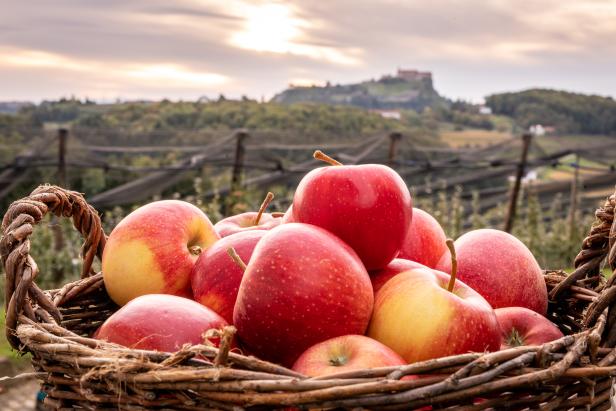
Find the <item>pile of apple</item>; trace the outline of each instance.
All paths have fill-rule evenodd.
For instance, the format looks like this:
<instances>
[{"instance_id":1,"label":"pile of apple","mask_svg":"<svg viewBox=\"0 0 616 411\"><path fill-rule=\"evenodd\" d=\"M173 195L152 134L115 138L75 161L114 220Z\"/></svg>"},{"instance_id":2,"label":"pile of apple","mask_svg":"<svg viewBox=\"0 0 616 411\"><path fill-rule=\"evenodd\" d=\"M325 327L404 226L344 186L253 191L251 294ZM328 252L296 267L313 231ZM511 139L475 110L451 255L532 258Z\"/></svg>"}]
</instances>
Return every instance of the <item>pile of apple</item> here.
<instances>
[{"instance_id":1,"label":"pile of apple","mask_svg":"<svg viewBox=\"0 0 616 411\"><path fill-rule=\"evenodd\" d=\"M493 351L516 345L542 344L563 335L546 317L547 293L540 266L524 244L508 233L489 229L472 231L451 242L433 216L412 206L411 195L402 178L391 168L376 164L345 166L317 151L314 156L331 164L308 173L299 183L290 208L284 215L264 213L267 200L259 211L229 217L213 225L202 211L189 203L173 200L152 202L125 217L110 234L103 256L102 267L107 293L121 308L100 326L94 337L136 348L174 352L185 344L203 344L205 331L232 324L238 329L236 345L242 352L290 367L311 377L353 369L404 364L461 353Z\"/></svg>"}]
</instances>

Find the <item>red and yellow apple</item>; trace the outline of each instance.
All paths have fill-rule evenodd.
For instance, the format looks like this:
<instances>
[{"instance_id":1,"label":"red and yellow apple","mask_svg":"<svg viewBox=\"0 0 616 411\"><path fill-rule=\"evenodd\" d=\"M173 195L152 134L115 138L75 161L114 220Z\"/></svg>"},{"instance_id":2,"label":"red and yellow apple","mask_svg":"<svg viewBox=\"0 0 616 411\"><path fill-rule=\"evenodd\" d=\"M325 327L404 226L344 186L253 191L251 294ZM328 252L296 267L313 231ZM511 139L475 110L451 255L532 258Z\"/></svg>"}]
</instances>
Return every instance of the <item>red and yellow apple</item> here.
<instances>
[{"instance_id":1,"label":"red and yellow apple","mask_svg":"<svg viewBox=\"0 0 616 411\"><path fill-rule=\"evenodd\" d=\"M368 270L382 269L397 256L402 246L411 223L412 211L411 195L402 178L392 169L384 165L372 164L346 166L336 165L319 168L311 171L301 180L294 195L293 204L293 217L296 222L311 224L324 228L337 236L353 248Z\"/></svg>"},{"instance_id":2,"label":"red and yellow apple","mask_svg":"<svg viewBox=\"0 0 616 411\"><path fill-rule=\"evenodd\" d=\"M522 242L512 235L502 231L491 229L481 229L468 232L457 239L455 243L458 265L458 278L478 292L495 308L516 306L528 308L542 315L547 312L547 289L541 268L531 252ZM450 254L448 250L442 257L436 268L449 273L451 269Z\"/></svg>"},{"instance_id":3,"label":"red and yellow apple","mask_svg":"<svg viewBox=\"0 0 616 411\"><path fill-rule=\"evenodd\" d=\"M329 232L316 226L298 223L288 223L279 226L270 231L259 241L248 264L240 285L233 317L239 338L249 351L263 359L291 366L301 353L311 346L326 339L349 334L364 334L369 321L373 304L373 294L369 276L357 255L348 245Z\"/></svg>"},{"instance_id":4,"label":"red and yellow apple","mask_svg":"<svg viewBox=\"0 0 616 411\"><path fill-rule=\"evenodd\" d=\"M419 268L398 274L388 281L376 294L374 310L367 335L388 346L410 363L446 356L470 352L497 351L500 346L500 329L493 310L487 301L476 292L461 281L455 281L452 292L448 290L450 275L431 269Z\"/></svg>"},{"instance_id":5,"label":"red and yellow apple","mask_svg":"<svg viewBox=\"0 0 616 411\"><path fill-rule=\"evenodd\" d=\"M128 215L113 229L107 241L102 258L102 268L105 287L112 300L119 305L123 305L132 299L141 295L159 293L191 297L190 272L200 253L217 241L219 237L209 219L200 209L189 203L177 200L164 200L150 203L139 208Z\"/></svg>"},{"instance_id":6,"label":"red and yellow apple","mask_svg":"<svg viewBox=\"0 0 616 411\"><path fill-rule=\"evenodd\" d=\"M194 300L213 310L224 318L227 322L232 323L233 319L233 311L241 281L245 271L229 256L228 249L233 248L244 263L249 263L255 246L267 232L262 230L251 230L236 233L223 238L202 253L195 264L191 273L191 281Z\"/></svg>"},{"instance_id":7,"label":"red and yellow apple","mask_svg":"<svg viewBox=\"0 0 616 411\"><path fill-rule=\"evenodd\" d=\"M443 229L435 218L425 211L417 208L413 208L413 215L409 230L406 236L398 257L399 258L415 261L431 268L435 268L443 254L447 251L446 243L446 236Z\"/></svg>"},{"instance_id":8,"label":"red and yellow apple","mask_svg":"<svg viewBox=\"0 0 616 411\"><path fill-rule=\"evenodd\" d=\"M367 368L383 367L388 366L405 365L406 361L391 349L375 340L362 335L345 335L320 342L306 350L296 361L292 369L307 376L313 377L334 374L341 372Z\"/></svg>"},{"instance_id":9,"label":"red and yellow apple","mask_svg":"<svg viewBox=\"0 0 616 411\"><path fill-rule=\"evenodd\" d=\"M104 340L131 348L171 352L177 351L185 344L204 344L204 333L210 329L220 329L228 324L224 319L211 310L194 301L181 297L163 294L148 294L133 299L108 318L95 333L94 338Z\"/></svg>"},{"instance_id":10,"label":"red and yellow apple","mask_svg":"<svg viewBox=\"0 0 616 411\"><path fill-rule=\"evenodd\" d=\"M417 268L429 268L414 261L398 258L396 258L385 267L383 269L370 272L370 276L373 288L373 291L375 295L386 282L401 272L408 271Z\"/></svg>"},{"instance_id":11,"label":"red and yellow apple","mask_svg":"<svg viewBox=\"0 0 616 411\"><path fill-rule=\"evenodd\" d=\"M546 318L531 310L521 307L506 307L494 310L500 326L502 338L501 345L501 349L524 345L540 345L564 337L560 329Z\"/></svg>"}]
</instances>

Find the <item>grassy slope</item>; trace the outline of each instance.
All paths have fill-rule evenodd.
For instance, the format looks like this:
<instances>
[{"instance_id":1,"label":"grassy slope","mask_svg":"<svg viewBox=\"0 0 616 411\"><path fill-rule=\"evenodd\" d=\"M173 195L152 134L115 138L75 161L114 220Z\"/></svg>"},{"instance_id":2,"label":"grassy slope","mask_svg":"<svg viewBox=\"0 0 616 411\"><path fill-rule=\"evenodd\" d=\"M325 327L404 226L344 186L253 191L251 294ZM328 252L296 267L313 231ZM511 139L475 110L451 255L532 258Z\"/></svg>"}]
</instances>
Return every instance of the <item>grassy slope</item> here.
<instances>
[{"instance_id":1,"label":"grassy slope","mask_svg":"<svg viewBox=\"0 0 616 411\"><path fill-rule=\"evenodd\" d=\"M440 133L441 140L450 146L455 148L460 147L472 146L473 147L491 145L507 139L511 137L511 134L507 132L502 132L494 130L472 129L466 129L459 131L451 130L447 130Z\"/></svg>"},{"instance_id":2,"label":"grassy slope","mask_svg":"<svg viewBox=\"0 0 616 411\"><path fill-rule=\"evenodd\" d=\"M5 312L3 307L0 311L0 357L7 357L15 362L19 363L23 363L27 361L27 357L19 355L17 351L13 350L6 339L5 334Z\"/></svg>"}]
</instances>

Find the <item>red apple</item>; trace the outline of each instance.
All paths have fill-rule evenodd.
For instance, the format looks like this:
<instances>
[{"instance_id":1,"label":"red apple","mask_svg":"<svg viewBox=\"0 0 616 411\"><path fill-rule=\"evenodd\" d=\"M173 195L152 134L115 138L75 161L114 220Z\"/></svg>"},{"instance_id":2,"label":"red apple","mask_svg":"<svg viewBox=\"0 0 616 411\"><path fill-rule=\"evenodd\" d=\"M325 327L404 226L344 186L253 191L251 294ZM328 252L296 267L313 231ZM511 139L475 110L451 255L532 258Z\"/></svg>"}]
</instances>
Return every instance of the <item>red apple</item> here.
<instances>
[{"instance_id":1,"label":"red apple","mask_svg":"<svg viewBox=\"0 0 616 411\"><path fill-rule=\"evenodd\" d=\"M294 195L293 206L293 218L298 222L316 225L325 229L337 236L353 248L368 270L384 268L399 253L410 225L412 214L412 205L410 193L402 178L392 169L383 165L367 164L349 166L337 165L319 168L311 171L301 180Z\"/></svg>"},{"instance_id":2,"label":"red apple","mask_svg":"<svg viewBox=\"0 0 616 411\"><path fill-rule=\"evenodd\" d=\"M221 237L225 237L240 232L254 230L268 230L280 224L282 220L272 214L266 213L264 211L273 199L274 197L273 193L268 192L258 212L249 212L243 213L223 219L216 224L215 228Z\"/></svg>"},{"instance_id":3,"label":"red apple","mask_svg":"<svg viewBox=\"0 0 616 411\"><path fill-rule=\"evenodd\" d=\"M502 338L501 345L501 349L509 348L522 345L539 345L564 337L560 329L546 318L529 309L521 307L506 307L494 310L500 326Z\"/></svg>"},{"instance_id":4,"label":"red apple","mask_svg":"<svg viewBox=\"0 0 616 411\"><path fill-rule=\"evenodd\" d=\"M164 200L150 203L139 208L128 215L113 229L107 241L102 258L102 269L105 287L112 300L119 305L123 305L132 299L141 295L163 293L191 297L190 272L200 253L217 241L219 237L207 216L198 208L184 201L172 200Z\"/></svg>"},{"instance_id":5,"label":"red apple","mask_svg":"<svg viewBox=\"0 0 616 411\"><path fill-rule=\"evenodd\" d=\"M293 212L292 203L284 214L281 220L281 224L296 222L293 215Z\"/></svg>"},{"instance_id":6,"label":"red apple","mask_svg":"<svg viewBox=\"0 0 616 411\"><path fill-rule=\"evenodd\" d=\"M452 291L447 291L451 276L435 270L420 268L398 274L387 282L376 295L373 315L367 335L391 348L403 357L409 363L468 352L498 351L500 345L500 330L493 309L485 299L461 281L455 281Z\"/></svg>"},{"instance_id":7,"label":"red apple","mask_svg":"<svg viewBox=\"0 0 616 411\"><path fill-rule=\"evenodd\" d=\"M361 335L345 335L321 342L311 347L300 356L293 366L293 370L312 377L332 374L366 368L402 365L406 364L403 358L386 346L371 338Z\"/></svg>"},{"instance_id":8,"label":"red apple","mask_svg":"<svg viewBox=\"0 0 616 411\"><path fill-rule=\"evenodd\" d=\"M279 226L268 232L258 243L249 262L240 286L233 316L239 337L249 350L261 358L291 366L300 354L312 345L330 338L350 334L364 334L369 321L373 304L373 293L368 274L354 251L340 239L323 229L312 225L296 223L288 223Z\"/></svg>"},{"instance_id":9,"label":"red apple","mask_svg":"<svg viewBox=\"0 0 616 411\"><path fill-rule=\"evenodd\" d=\"M223 317L227 322L232 323L233 319L233 311L238 291L244 272L233 260L226 251L233 247L243 262L248 263L256 245L267 232L260 230L251 230L230 235L221 239L200 255L191 273L191 281L194 299L213 310Z\"/></svg>"},{"instance_id":10,"label":"red apple","mask_svg":"<svg viewBox=\"0 0 616 411\"><path fill-rule=\"evenodd\" d=\"M105 340L131 348L172 352L179 350L185 344L202 344L204 340L203 334L210 329L221 329L228 323L213 311L192 300L171 295L159 294L149 294L133 299L108 318L95 333L94 338Z\"/></svg>"},{"instance_id":11,"label":"red apple","mask_svg":"<svg viewBox=\"0 0 616 411\"><path fill-rule=\"evenodd\" d=\"M422 264L431 268L435 268L441 257L447 250L445 233L437 220L428 213L418 208L413 208L413 217L398 258L408 259Z\"/></svg>"},{"instance_id":12,"label":"red apple","mask_svg":"<svg viewBox=\"0 0 616 411\"><path fill-rule=\"evenodd\" d=\"M374 293L375 295L386 282L401 272L408 271L417 268L429 268L417 262L398 258L396 258L381 270L370 272L370 276Z\"/></svg>"},{"instance_id":13,"label":"red apple","mask_svg":"<svg viewBox=\"0 0 616 411\"><path fill-rule=\"evenodd\" d=\"M282 218L273 216L269 213L263 213L257 223L255 224L258 212L246 212L240 214L228 217L219 221L214 227L221 237L226 237L233 234L246 231L263 230L269 230L281 224Z\"/></svg>"},{"instance_id":14,"label":"red apple","mask_svg":"<svg viewBox=\"0 0 616 411\"><path fill-rule=\"evenodd\" d=\"M458 263L458 278L478 292L495 308L515 306L528 308L542 315L547 312L547 289L540 266L528 248L519 240L510 234L502 231L491 229L481 229L468 232L457 239L455 245ZM445 272L450 272L451 268L450 254L448 250L443 256L436 268Z\"/></svg>"}]
</instances>

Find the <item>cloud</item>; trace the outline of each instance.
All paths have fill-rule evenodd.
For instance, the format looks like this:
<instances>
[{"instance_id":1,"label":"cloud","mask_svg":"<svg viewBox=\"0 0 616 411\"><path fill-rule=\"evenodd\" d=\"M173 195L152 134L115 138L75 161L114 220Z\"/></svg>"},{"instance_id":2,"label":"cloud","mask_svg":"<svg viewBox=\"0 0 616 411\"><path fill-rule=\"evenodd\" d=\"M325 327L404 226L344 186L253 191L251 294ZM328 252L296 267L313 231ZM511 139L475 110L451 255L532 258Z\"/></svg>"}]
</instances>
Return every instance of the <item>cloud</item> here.
<instances>
[{"instance_id":1,"label":"cloud","mask_svg":"<svg viewBox=\"0 0 616 411\"><path fill-rule=\"evenodd\" d=\"M616 3L608 0L546 0L539 2L528 0L435 0L429 3L417 0L385 0L366 2L339 0L335 2L294 1L202 0L107 0L103 2L86 2L78 0L34 1L9 3L3 6L3 14L12 18L0 24L0 87L4 98L51 98L69 94L98 96L158 98L162 97L191 99L221 93L232 95L271 96L293 80L308 79L312 82L345 83L378 76L399 66L433 70L437 88L445 95L476 99L498 90L536 86L553 87L616 95L613 73L616 61Z\"/></svg>"},{"instance_id":2,"label":"cloud","mask_svg":"<svg viewBox=\"0 0 616 411\"><path fill-rule=\"evenodd\" d=\"M152 82L165 82L168 86L179 87L203 86L223 84L228 81L227 77L218 73L194 71L181 65L171 63L145 64L127 61L121 64L110 67L101 61L89 60L79 60L52 53L30 50L22 50L0 49L0 65L13 66L19 68L25 67L30 68L52 69L84 73L95 72L102 76L112 79L130 77L133 81L145 83Z\"/></svg>"}]
</instances>

